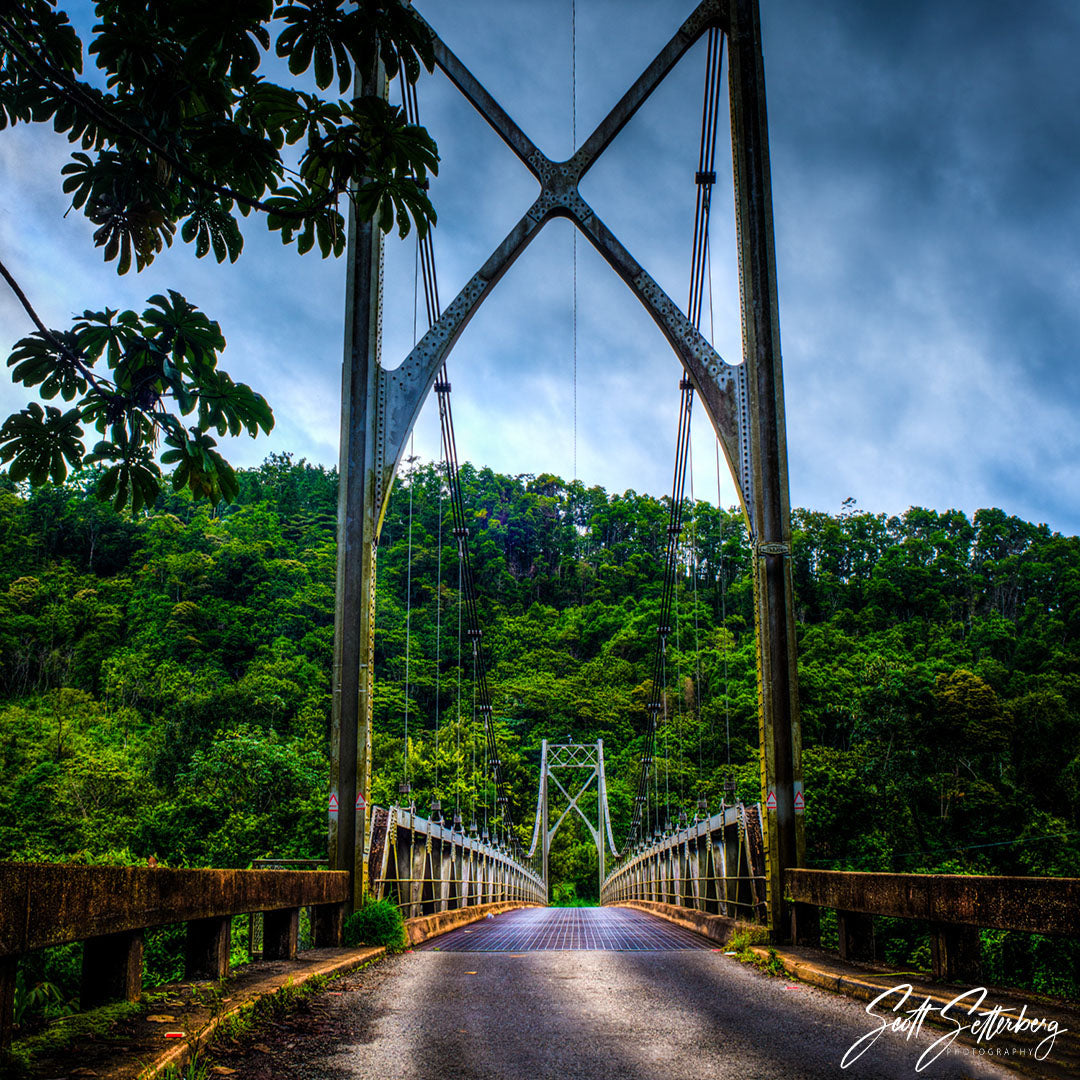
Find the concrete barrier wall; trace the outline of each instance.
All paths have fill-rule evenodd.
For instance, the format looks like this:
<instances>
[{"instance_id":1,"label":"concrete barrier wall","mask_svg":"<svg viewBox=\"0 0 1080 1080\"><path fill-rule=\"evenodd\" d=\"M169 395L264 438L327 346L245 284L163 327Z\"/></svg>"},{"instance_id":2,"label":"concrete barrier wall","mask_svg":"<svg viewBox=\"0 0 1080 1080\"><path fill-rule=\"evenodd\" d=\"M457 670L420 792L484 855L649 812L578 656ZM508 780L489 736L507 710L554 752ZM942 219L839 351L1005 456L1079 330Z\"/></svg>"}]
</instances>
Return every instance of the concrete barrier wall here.
<instances>
[{"instance_id":1,"label":"concrete barrier wall","mask_svg":"<svg viewBox=\"0 0 1080 1080\"><path fill-rule=\"evenodd\" d=\"M794 902L864 914L923 920L927 922L1050 934L1080 935L1080 879L1070 878L898 874L797 869L787 871L784 881L786 894Z\"/></svg>"},{"instance_id":2,"label":"concrete barrier wall","mask_svg":"<svg viewBox=\"0 0 1080 1080\"><path fill-rule=\"evenodd\" d=\"M161 925L256 912L340 903L347 900L349 876L346 872L200 869L184 870L161 868L8 863L0 865L0 956L15 955L39 948Z\"/></svg>"},{"instance_id":3,"label":"concrete barrier wall","mask_svg":"<svg viewBox=\"0 0 1080 1080\"><path fill-rule=\"evenodd\" d=\"M745 933L751 935L759 935L763 932L761 925L719 915L712 915L698 910L661 903L631 900L614 905L645 911L700 934L721 945L726 944L735 933Z\"/></svg>"},{"instance_id":4,"label":"concrete barrier wall","mask_svg":"<svg viewBox=\"0 0 1080 1080\"><path fill-rule=\"evenodd\" d=\"M488 904L445 911L431 915L411 918L405 921L407 940L409 945L415 945L449 931L486 918L488 914L497 915L510 910L538 906L534 903L520 902L505 902Z\"/></svg>"}]
</instances>

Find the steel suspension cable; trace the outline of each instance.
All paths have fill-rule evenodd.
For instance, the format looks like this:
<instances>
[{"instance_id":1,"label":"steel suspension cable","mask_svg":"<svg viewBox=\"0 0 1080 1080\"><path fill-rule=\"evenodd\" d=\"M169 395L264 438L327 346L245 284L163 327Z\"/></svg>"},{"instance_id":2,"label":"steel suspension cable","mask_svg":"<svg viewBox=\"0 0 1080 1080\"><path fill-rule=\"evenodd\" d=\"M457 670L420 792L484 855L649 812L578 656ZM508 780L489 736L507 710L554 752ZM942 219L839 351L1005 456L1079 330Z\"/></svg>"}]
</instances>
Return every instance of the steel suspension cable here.
<instances>
[{"instance_id":1,"label":"steel suspension cable","mask_svg":"<svg viewBox=\"0 0 1080 1080\"><path fill-rule=\"evenodd\" d=\"M577 449L578 427L578 359L577 355L578 337L578 291L577 268L577 247L578 231L575 226L572 230L573 298L573 338L572 351L573 373L573 479L578 479L578 460ZM576 0L571 0L571 56L570 61L571 155L577 151L576 127Z\"/></svg>"},{"instance_id":2,"label":"steel suspension cable","mask_svg":"<svg viewBox=\"0 0 1080 1080\"><path fill-rule=\"evenodd\" d=\"M414 515L414 493L415 471L410 473L409 484L407 559L405 671L404 730L404 764L403 773L405 786L409 784L408 759L408 737L410 682L411 626L412 574L412 539ZM410 464L415 463L414 446L410 438Z\"/></svg>"},{"instance_id":3,"label":"steel suspension cable","mask_svg":"<svg viewBox=\"0 0 1080 1080\"><path fill-rule=\"evenodd\" d=\"M493 781L497 815L501 813L501 825L508 834L510 845L516 857L521 855L521 847L514 825L507 786L496 744L492 702L480 624L478 598L468 544L469 532L462 489L450 397L451 387L444 362L434 384L438 402L444 462L454 535L457 542L461 581L458 601L463 603L468 637L472 644L477 670L476 684L477 708L484 721L486 749L486 776L489 769ZM438 320L441 311L431 232L430 228L420 241L420 258L429 328ZM419 124L419 111L415 85L406 81L402 72L402 97L408 123Z\"/></svg>"},{"instance_id":4,"label":"steel suspension cable","mask_svg":"<svg viewBox=\"0 0 1080 1080\"><path fill-rule=\"evenodd\" d=\"M638 782L632 817L623 848L624 853L640 838L643 810L647 815L650 771L654 772L657 720L664 701L666 643L671 630L672 605L676 579L678 540L681 533L693 398L693 385L684 367L680 387L681 395L674 471L667 537L667 544L651 693L647 708L649 715L644 751L640 760ZM691 260L688 318L700 329L703 290L709 258L708 239L712 188L715 183L715 160L722 68L723 34L714 28L708 34L698 170L695 179L697 191ZM654 798L658 798L657 784L654 779Z\"/></svg>"},{"instance_id":5,"label":"steel suspension cable","mask_svg":"<svg viewBox=\"0 0 1080 1080\"><path fill-rule=\"evenodd\" d=\"M618 859L619 851L615 843L607 794L606 772L601 745L599 752L599 771L598 780L599 798L602 809L604 826L612 855Z\"/></svg>"},{"instance_id":6,"label":"steel suspension cable","mask_svg":"<svg viewBox=\"0 0 1080 1080\"><path fill-rule=\"evenodd\" d=\"M542 809L543 791L547 770L547 745L546 740L542 747L540 773L540 782L537 793L537 802L534 820L534 828L529 849L526 853L526 858L531 859L536 850L542 826Z\"/></svg>"}]
</instances>

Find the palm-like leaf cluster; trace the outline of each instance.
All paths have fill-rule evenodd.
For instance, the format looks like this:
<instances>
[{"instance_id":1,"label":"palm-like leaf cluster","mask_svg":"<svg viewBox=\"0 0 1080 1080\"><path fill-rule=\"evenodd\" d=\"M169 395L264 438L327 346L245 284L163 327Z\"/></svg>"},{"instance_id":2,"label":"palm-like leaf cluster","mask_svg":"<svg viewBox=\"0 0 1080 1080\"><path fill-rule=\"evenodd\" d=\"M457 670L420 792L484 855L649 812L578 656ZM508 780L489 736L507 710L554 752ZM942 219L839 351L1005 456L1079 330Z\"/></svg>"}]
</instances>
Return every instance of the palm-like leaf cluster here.
<instances>
[{"instance_id":1,"label":"palm-like leaf cluster","mask_svg":"<svg viewBox=\"0 0 1080 1080\"><path fill-rule=\"evenodd\" d=\"M302 254L317 246L324 257L345 250L344 199L353 198L360 214L386 231L425 233L436 217L426 192L427 178L439 168L433 139L375 92L374 74L380 61L391 78L401 71L412 82L435 61L429 33L407 5L389 0L99 0L88 53L100 71L92 79L83 76L84 46L66 13L52 0L0 2L0 129L19 123L49 123L74 145L61 182L74 207L94 223L94 242L120 273L144 268L179 235L199 256L234 262L243 250L241 219L254 212ZM48 331L2 267L39 329L16 344L8 363L17 382L75 404L68 412L34 403L0 428L0 457L16 479L59 480L83 462L110 462L100 492L137 509L157 493L156 447L164 439L177 482L201 495L229 499L236 481L209 433L268 430L274 421L264 399L216 369L217 356L224 344L219 328L178 294L153 297L145 313L86 312L71 331ZM265 75L269 55L276 54L305 85L290 87ZM83 424L104 436L89 454L82 440ZM109 375L94 374L101 361Z\"/></svg>"},{"instance_id":2,"label":"palm-like leaf cluster","mask_svg":"<svg viewBox=\"0 0 1080 1080\"><path fill-rule=\"evenodd\" d=\"M41 330L19 341L7 362L16 381L37 389L42 398L75 403L66 411L34 402L0 426L0 462L7 463L12 479L59 483L83 464L106 464L97 491L120 507L130 502L134 511L153 503L159 493L161 473L155 454L162 438L168 449L159 456L162 463L173 466L172 484L217 501L234 499L238 489L234 471L217 450L213 435L268 432L274 421L268 402L245 384L238 384L216 366L225 342L220 326L172 290L168 297L155 295L141 315L133 311L84 312L69 332ZM87 454L83 424L95 429L100 439Z\"/></svg>"}]
</instances>

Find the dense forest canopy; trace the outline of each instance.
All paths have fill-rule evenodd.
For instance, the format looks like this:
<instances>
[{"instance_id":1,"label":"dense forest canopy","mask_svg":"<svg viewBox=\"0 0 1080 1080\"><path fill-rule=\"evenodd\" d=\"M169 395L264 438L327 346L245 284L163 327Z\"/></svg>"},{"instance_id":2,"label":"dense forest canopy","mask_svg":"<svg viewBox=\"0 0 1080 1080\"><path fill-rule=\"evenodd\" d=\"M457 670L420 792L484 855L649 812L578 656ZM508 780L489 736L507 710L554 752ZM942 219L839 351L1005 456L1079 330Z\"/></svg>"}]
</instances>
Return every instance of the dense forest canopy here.
<instances>
[{"instance_id":1,"label":"dense forest canopy","mask_svg":"<svg viewBox=\"0 0 1080 1080\"><path fill-rule=\"evenodd\" d=\"M239 473L240 497L230 506L194 502L185 493L160 496L152 511L132 517L93 497L94 477L28 492L0 478L0 858L148 858L175 864L242 866L261 856L324 856L335 555L336 474L284 455ZM898 518L849 510L795 512L794 543L809 865L833 868L1080 875L1080 542L990 508L973 515L914 508ZM629 814L648 698L668 515L665 500L635 493L612 494L545 474L510 477L465 465L462 473L499 736L523 833L532 825L541 740L603 738L617 838ZM467 822L492 814L481 733L473 713L471 648L460 643L457 551L439 471L419 464L397 485L382 536L379 563L374 802L393 804L406 771L420 810L436 795ZM675 622L668 649L665 717L657 739L659 823L693 811L702 795L714 810L727 789L748 802L760 799L751 580L746 532L740 514L700 502L687 509ZM573 828L559 832L553 875L595 896L595 851Z\"/></svg>"}]
</instances>

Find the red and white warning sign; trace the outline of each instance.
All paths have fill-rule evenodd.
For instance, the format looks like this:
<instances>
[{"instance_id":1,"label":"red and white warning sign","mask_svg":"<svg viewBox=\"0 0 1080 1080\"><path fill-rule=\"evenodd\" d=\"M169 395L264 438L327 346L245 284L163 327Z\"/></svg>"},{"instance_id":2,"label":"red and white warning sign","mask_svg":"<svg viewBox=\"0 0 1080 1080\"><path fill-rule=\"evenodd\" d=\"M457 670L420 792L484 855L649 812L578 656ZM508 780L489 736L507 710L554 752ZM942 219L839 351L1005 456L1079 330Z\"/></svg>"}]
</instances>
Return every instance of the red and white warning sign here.
<instances>
[{"instance_id":1,"label":"red and white warning sign","mask_svg":"<svg viewBox=\"0 0 1080 1080\"><path fill-rule=\"evenodd\" d=\"M766 801L766 808L771 811L775 811L777 808L777 800L775 790L770 789Z\"/></svg>"},{"instance_id":2,"label":"red and white warning sign","mask_svg":"<svg viewBox=\"0 0 1080 1080\"><path fill-rule=\"evenodd\" d=\"M357 811L366 810L366 803L362 793L358 793L356 799L355 808Z\"/></svg>"},{"instance_id":3,"label":"red and white warning sign","mask_svg":"<svg viewBox=\"0 0 1080 1080\"><path fill-rule=\"evenodd\" d=\"M339 806L337 794L335 792L331 792L329 796L329 814L333 816L337 815L339 811Z\"/></svg>"},{"instance_id":4,"label":"red and white warning sign","mask_svg":"<svg viewBox=\"0 0 1080 1080\"><path fill-rule=\"evenodd\" d=\"M797 790L794 795L794 808L796 812L805 811L805 800L803 792L801 790Z\"/></svg>"}]
</instances>

